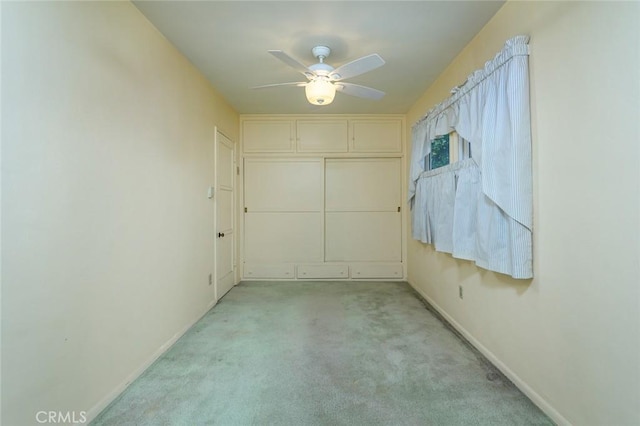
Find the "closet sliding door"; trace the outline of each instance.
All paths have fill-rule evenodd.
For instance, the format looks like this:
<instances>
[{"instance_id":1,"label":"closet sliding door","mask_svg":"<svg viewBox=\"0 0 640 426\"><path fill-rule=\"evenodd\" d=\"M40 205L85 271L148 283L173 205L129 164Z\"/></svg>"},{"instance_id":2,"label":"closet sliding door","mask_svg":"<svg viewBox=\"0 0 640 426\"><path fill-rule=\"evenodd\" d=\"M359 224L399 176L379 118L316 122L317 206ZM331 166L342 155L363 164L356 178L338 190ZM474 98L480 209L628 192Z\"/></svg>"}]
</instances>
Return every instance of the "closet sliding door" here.
<instances>
[{"instance_id":1,"label":"closet sliding door","mask_svg":"<svg viewBox=\"0 0 640 426\"><path fill-rule=\"evenodd\" d=\"M325 166L325 262L348 262L352 264L352 278L383 277L395 278L402 274L401 261L401 163L399 158L355 158L351 159L327 159Z\"/></svg>"},{"instance_id":2,"label":"closet sliding door","mask_svg":"<svg viewBox=\"0 0 640 426\"><path fill-rule=\"evenodd\" d=\"M245 237L245 275L266 278L295 278L295 264L302 262L323 262L323 159L266 159L245 159L245 211L244 215Z\"/></svg>"}]
</instances>

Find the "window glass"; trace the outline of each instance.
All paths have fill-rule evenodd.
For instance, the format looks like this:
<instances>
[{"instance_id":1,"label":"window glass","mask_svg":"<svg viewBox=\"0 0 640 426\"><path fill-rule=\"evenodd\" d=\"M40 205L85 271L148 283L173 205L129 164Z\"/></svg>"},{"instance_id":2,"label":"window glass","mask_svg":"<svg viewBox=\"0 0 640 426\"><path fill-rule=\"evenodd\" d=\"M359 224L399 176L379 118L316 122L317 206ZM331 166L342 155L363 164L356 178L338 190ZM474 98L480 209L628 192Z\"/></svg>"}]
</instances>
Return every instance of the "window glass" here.
<instances>
[{"instance_id":1,"label":"window glass","mask_svg":"<svg viewBox=\"0 0 640 426\"><path fill-rule=\"evenodd\" d=\"M444 135L436 138L431 141L431 152L427 158L428 163L426 169L431 170L448 165L450 163L449 152L449 135Z\"/></svg>"},{"instance_id":2,"label":"window glass","mask_svg":"<svg viewBox=\"0 0 640 426\"><path fill-rule=\"evenodd\" d=\"M472 158L471 147L470 142L462 138L454 131L449 134L437 137L431 140L431 152L424 160L424 170L432 170L460 161Z\"/></svg>"}]
</instances>

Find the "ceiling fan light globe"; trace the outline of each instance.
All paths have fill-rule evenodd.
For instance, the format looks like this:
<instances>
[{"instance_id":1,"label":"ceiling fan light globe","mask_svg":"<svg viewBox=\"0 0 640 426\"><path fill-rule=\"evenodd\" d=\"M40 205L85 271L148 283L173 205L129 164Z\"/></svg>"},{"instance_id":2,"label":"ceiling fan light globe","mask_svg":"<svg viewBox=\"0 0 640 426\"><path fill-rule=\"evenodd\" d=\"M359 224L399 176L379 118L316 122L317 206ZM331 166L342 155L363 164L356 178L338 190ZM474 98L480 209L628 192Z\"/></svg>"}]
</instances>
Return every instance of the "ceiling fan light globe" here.
<instances>
[{"instance_id":1,"label":"ceiling fan light globe","mask_svg":"<svg viewBox=\"0 0 640 426\"><path fill-rule=\"evenodd\" d=\"M319 79L308 83L305 87L305 91L307 99L311 104L318 105L327 105L333 102L335 95L336 89L334 85L328 81L323 79Z\"/></svg>"}]
</instances>

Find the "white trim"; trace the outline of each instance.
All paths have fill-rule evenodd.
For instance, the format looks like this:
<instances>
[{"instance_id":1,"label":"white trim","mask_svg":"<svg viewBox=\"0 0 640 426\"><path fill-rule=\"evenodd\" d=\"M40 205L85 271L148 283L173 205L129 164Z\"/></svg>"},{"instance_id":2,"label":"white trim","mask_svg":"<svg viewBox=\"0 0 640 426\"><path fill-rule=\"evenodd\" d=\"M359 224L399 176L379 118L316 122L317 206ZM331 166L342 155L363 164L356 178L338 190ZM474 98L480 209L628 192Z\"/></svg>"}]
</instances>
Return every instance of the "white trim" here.
<instances>
[{"instance_id":1,"label":"white trim","mask_svg":"<svg viewBox=\"0 0 640 426\"><path fill-rule=\"evenodd\" d=\"M214 298L216 301L220 299L218 292L218 264L217 260L218 250L217 239L218 204L219 192L217 168L218 164L218 142L220 131L217 125L214 126L213 151L213 164L211 165L213 170L213 185L214 189L213 206L213 224L214 244L213 257L212 261L213 265L212 272L212 280L214 288ZM227 137L223 134L224 137Z\"/></svg>"},{"instance_id":2,"label":"white trim","mask_svg":"<svg viewBox=\"0 0 640 426\"><path fill-rule=\"evenodd\" d=\"M571 423L556 410L550 403L534 390L494 354L484 346L471 334L432 299L418 287L408 280L409 285L416 291L451 325L483 355L510 380L512 381L517 388L521 391L537 406L559 426L571 426Z\"/></svg>"},{"instance_id":3,"label":"white trim","mask_svg":"<svg viewBox=\"0 0 640 426\"><path fill-rule=\"evenodd\" d=\"M175 334L166 342L159 347L140 367L135 370L122 382L117 386L96 404L87 411L87 416L86 424L90 423L106 408L138 378L157 360L173 346L187 331L201 319L216 305L217 301L214 299L206 308L203 313L198 316L181 330Z\"/></svg>"}]
</instances>

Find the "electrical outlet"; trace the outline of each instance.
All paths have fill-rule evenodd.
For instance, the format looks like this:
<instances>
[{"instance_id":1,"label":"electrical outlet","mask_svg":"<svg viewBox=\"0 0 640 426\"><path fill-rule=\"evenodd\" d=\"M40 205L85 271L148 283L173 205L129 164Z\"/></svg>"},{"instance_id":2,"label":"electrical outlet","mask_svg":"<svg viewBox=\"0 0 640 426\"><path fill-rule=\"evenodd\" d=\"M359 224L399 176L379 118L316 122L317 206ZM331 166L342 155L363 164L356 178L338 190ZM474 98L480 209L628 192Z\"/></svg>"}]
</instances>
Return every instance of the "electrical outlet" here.
<instances>
[{"instance_id":1,"label":"electrical outlet","mask_svg":"<svg viewBox=\"0 0 640 426\"><path fill-rule=\"evenodd\" d=\"M460 284L459 289L459 298L462 299L463 299L463 288Z\"/></svg>"},{"instance_id":2,"label":"electrical outlet","mask_svg":"<svg viewBox=\"0 0 640 426\"><path fill-rule=\"evenodd\" d=\"M212 278L212 274L209 274L208 279L209 285L212 285L213 281Z\"/></svg>"}]
</instances>

